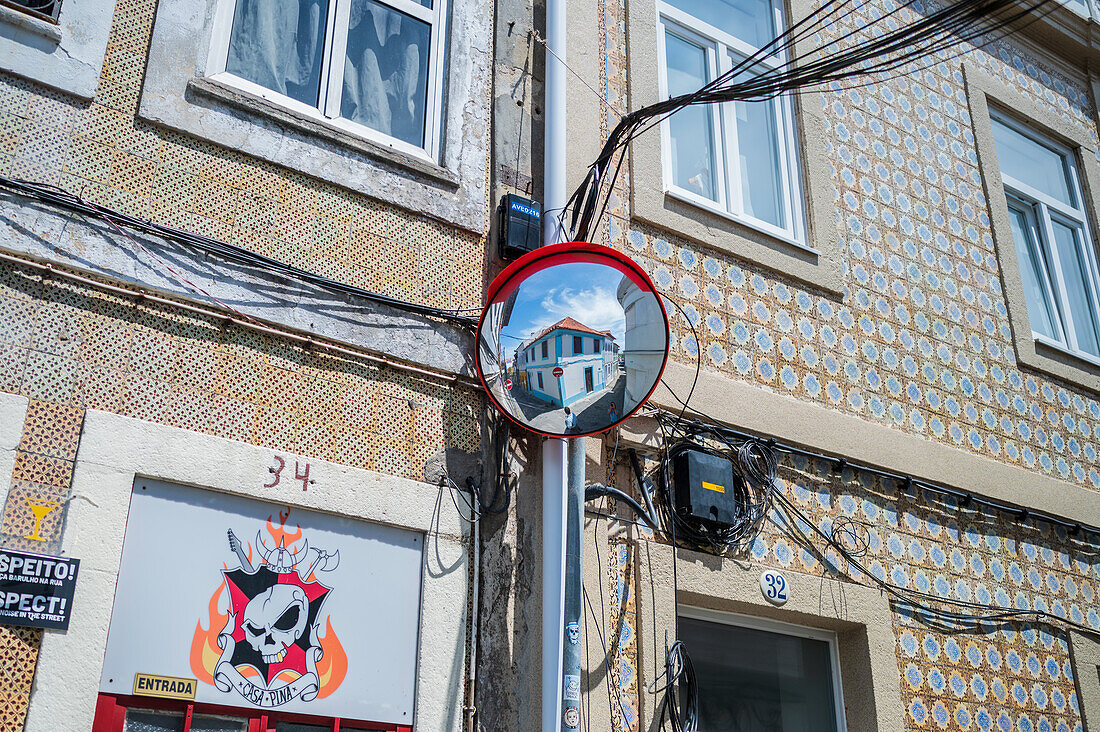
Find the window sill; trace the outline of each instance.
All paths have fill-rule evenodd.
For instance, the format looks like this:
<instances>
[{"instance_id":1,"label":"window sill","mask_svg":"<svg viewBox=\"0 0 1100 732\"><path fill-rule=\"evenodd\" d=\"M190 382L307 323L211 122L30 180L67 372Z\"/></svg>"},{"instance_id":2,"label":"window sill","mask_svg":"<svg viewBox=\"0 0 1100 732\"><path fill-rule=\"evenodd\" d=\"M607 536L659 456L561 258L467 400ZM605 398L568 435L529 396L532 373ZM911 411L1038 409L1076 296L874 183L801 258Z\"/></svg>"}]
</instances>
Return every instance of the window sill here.
<instances>
[{"instance_id":1,"label":"window sill","mask_svg":"<svg viewBox=\"0 0 1100 732\"><path fill-rule=\"evenodd\" d=\"M820 250L764 229L729 213L701 203L694 197L675 191L665 191L655 186L650 187L635 173L633 195L633 218L687 239L719 250L758 266L802 282L830 294L843 294L843 282L838 261ZM639 150L636 140L635 149L640 159L645 157L645 151ZM654 159L658 153L655 145L650 152Z\"/></svg>"},{"instance_id":2,"label":"window sill","mask_svg":"<svg viewBox=\"0 0 1100 732\"><path fill-rule=\"evenodd\" d=\"M211 78L194 78L188 82L188 92L222 103L250 113L265 116L284 126L306 133L312 137L368 156L383 163L407 169L417 174L456 189L459 185L459 177L448 169L400 151L351 134L345 131L276 104L262 97L236 88Z\"/></svg>"},{"instance_id":3,"label":"window sill","mask_svg":"<svg viewBox=\"0 0 1100 732\"><path fill-rule=\"evenodd\" d=\"M1078 361L1086 368L1090 367L1100 369L1100 358L1086 353L1072 350L1068 348L1064 345L1048 338L1039 333L1033 333L1033 337L1036 342L1037 349L1047 350L1062 357Z\"/></svg>"},{"instance_id":4,"label":"window sill","mask_svg":"<svg viewBox=\"0 0 1100 732\"><path fill-rule=\"evenodd\" d=\"M0 24L14 26L42 37L54 44L60 44L62 37L61 27L55 22L26 13L0 2Z\"/></svg>"},{"instance_id":5,"label":"window sill","mask_svg":"<svg viewBox=\"0 0 1100 732\"><path fill-rule=\"evenodd\" d=\"M696 206L710 213L759 232L765 235L815 255L819 254L816 250L788 234L757 220L737 215L721 208L708 199L694 195L679 189L674 188L665 190L665 196L676 199L690 205Z\"/></svg>"}]
</instances>

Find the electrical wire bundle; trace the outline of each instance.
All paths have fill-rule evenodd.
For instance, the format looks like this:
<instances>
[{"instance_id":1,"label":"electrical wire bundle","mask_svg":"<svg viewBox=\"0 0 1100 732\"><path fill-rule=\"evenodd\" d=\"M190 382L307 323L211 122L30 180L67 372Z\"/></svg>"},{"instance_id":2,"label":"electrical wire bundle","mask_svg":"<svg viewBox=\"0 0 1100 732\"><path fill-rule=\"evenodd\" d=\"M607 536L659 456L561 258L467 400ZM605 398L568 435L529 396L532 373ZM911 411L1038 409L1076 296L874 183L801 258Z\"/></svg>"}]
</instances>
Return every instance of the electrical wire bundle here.
<instances>
[{"instance_id":1,"label":"electrical wire bundle","mask_svg":"<svg viewBox=\"0 0 1100 732\"><path fill-rule=\"evenodd\" d=\"M1043 623L1100 637L1100 631L1088 625L1041 610L1006 607L943 596L899 585L877 575L862 561L869 549L869 525L843 517L834 521L829 532L822 528L776 486L778 479L778 463L774 447L767 442L746 438L739 446L739 455L744 454L739 465L746 478L770 485L765 511L788 538L815 556L827 566L832 564L825 555L828 550L834 550L841 561L834 569L856 583L879 588L893 599L899 607L924 625L948 632L986 632L1006 623ZM673 436L707 434L731 443L737 440L726 428L698 424L660 411L656 416L667 445L670 431ZM669 451L690 443L678 442ZM744 445L752 445L751 450L744 449ZM746 537L755 536L755 530Z\"/></svg>"},{"instance_id":2,"label":"electrical wire bundle","mask_svg":"<svg viewBox=\"0 0 1100 732\"><path fill-rule=\"evenodd\" d=\"M0 176L0 188L22 196L106 222L127 237L122 228L159 237L220 258L225 261L260 268L272 273L310 284L340 295L357 297L390 307L451 322L471 329L477 321L462 310L445 309L402 300L377 293L302 269L238 246L136 217L104 207L54 186Z\"/></svg>"},{"instance_id":3,"label":"electrical wire bundle","mask_svg":"<svg viewBox=\"0 0 1100 732\"><path fill-rule=\"evenodd\" d=\"M658 421L663 430L671 430L679 439L666 449L661 459L662 486L659 495L665 522L674 541L719 554L725 554L745 549L753 540L772 507L776 464L774 452L765 444L753 439L733 440L718 431L710 430L695 423L685 429L678 422L659 412ZM717 525L704 520L681 515L676 506L675 486L669 469L678 455L687 450L701 451L727 459L735 466L735 470L744 480L744 488L738 495L738 512L734 523L727 525ZM669 444L667 434L664 441Z\"/></svg>"},{"instance_id":4,"label":"electrical wire bundle","mask_svg":"<svg viewBox=\"0 0 1100 732\"><path fill-rule=\"evenodd\" d=\"M1100 638L1100 632L1090 626L1043 611L1003 607L942 596L898 585L878 576L862 563L860 550L847 547L839 537L848 529L836 529L827 534L783 493L776 491L776 505L785 515L782 524L788 537L818 557L822 554L816 543L821 542L838 553L846 565L836 568L854 581L879 588L900 604L910 610L910 614L925 625L947 632L986 632L1005 623L1035 622L1070 628Z\"/></svg>"},{"instance_id":5,"label":"electrical wire bundle","mask_svg":"<svg viewBox=\"0 0 1100 732\"><path fill-rule=\"evenodd\" d=\"M686 106L734 101L761 101L792 92L855 78L887 74L922 59L933 58L937 64L946 56L958 56L972 44L982 47L1019 29L1058 6L1049 0L956 0L922 15L925 0L907 0L872 19L855 18L858 28L838 40L804 48L809 39L852 16L864 4L845 0L823 0L821 6L701 88L630 112L618 121L584 179L560 213L559 224L571 211L570 228L572 239L586 240L607 209L611 191L620 172L628 146L635 138ZM911 11L920 17L900 24L899 19L903 11ZM780 60L779 64L770 68L761 63L763 59Z\"/></svg>"}]
</instances>

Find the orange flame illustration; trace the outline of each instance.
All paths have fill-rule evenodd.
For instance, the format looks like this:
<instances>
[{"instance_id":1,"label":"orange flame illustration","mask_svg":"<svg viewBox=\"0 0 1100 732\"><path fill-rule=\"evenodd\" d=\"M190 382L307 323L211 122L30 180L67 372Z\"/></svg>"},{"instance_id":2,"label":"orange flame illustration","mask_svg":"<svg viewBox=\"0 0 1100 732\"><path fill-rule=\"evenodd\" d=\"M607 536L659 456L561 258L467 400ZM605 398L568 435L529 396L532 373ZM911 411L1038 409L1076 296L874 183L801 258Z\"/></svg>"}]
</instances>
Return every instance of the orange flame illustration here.
<instances>
[{"instance_id":1,"label":"orange flame illustration","mask_svg":"<svg viewBox=\"0 0 1100 732\"><path fill-rule=\"evenodd\" d=\"M217 642L217 637L228 619L228 613L222 614L218 608L219 600L226 585L223 580L211 597L208 605L209 619L209 627L204 629L200 621L196 623L196 629L192 641L190 655L190 662L192 671L199 680L207 684L214 685L213 672L221 652Z\"/></svg>"},{"instance_id":2,"label":"orange flame illustration","mask_svg":"<svg viewBox=\"0 0 1100 732\"><path fill-rule=\"evenodd\" d=\"M326 632L324 636L318 638L323 655L316 667L320 682L320 691L317 698L324 698L336 691L342 683L348 670L348 658L344 649L332 627L331 618L326 619Z\"/></svg>"},{"instance_id":3,"label":"orange flame illustration","mask_svg":"<svg viewBox=\"0 0 1100 732\"><path fill-rule=\"evenodd\" d=\"M281 540L285 538L285 542L284 546L288 548L302 537L303 533L300 526L296 524L296 531L293 533L286 531L284 528L289 517L289 509L285 514L280 510L279 515L280 522L278 527L273 526L271 515L267 520L267 530L274 540L274 545L278 546Z\"/></svg>"}]
</instances>

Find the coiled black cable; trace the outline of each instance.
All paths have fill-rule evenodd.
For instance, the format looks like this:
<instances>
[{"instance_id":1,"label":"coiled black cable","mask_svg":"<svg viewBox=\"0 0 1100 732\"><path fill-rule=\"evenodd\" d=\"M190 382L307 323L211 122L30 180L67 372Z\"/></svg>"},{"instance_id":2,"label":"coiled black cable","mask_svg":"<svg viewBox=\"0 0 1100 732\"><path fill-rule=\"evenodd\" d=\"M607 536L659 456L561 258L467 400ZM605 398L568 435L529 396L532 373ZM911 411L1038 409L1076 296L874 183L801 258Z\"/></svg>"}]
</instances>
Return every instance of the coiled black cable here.
<instances>
[{"instance_id":1,"label":"coiled black cable","mask_svg":"<svg viewBox=\"0 0 1100 732\"><path fill-rule=\"evenodd\" d=\"M698 728L698 688L694 668L683 641L677 639L669 649L666 659L664 675L665 684L662 689L663 693L660 711L660 726L663 730L667 721L671 726L672 732L695 732Z\"/></svg>"}]
</instances>

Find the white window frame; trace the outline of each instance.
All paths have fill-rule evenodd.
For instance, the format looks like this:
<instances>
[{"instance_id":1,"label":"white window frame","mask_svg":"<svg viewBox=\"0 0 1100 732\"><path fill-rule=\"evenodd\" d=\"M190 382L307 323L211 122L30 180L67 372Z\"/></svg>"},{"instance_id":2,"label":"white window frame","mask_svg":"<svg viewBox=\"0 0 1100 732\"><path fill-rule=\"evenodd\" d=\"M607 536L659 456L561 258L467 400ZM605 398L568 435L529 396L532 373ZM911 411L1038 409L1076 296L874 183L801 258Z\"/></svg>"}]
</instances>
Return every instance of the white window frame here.
<instances>
[{"instance_id":1,"label":"white window frame","mask_svg":"<svg viewBox=\"0 0 1100 732\"><path fill-rule=\"evenodd\" d=\"M318 106L311 106L226 71L236 0L218 0L208 61L208 78L270 102L312 120L432 163L439 162L442 131L442 113L447 30L446 25L448 0L434 0L430 9L410 0L374 0L380 4L430 25L428 70L425 114L424 147L419 147L364 125L340 117L344 64L352 0L329 0L324 34Z\"/></svg>"},{"instance_id":2,"label":"white window frame","mask_svg":"<svg viewBox=\"0 0 1100 732\"><path fill-rule=\"evenodd\" d=\"M1084 251L1085 273L1092 283L1091 305L1095 317L1100 321L1100 280L1095 248L1088 221L1075 152L1004 114L990 110L991 119L1012 129L1035 143L1060 155L1065 162L1069 175L1070 192L1078 207L1070 206L1001 171L1001 177L1009 209L1023 213L1035 243L1039 248L1041 271L1037 273L1039 282L1048 301L1054 309L1054 325L1062 339L1051 338L1032 328L1032 337L1037 341L1096 365L1100 365L1100 358L1077 347L1077 340L1072 321L1068 318L1069 302L1057 248L1053 246L1054 237L1053 222L1057 221L1075 230L1079 236L1078 245ZM1029 266L1024 262L1019 262L1020 267ZM1029 321L1034 317L1029 309Z\"/></svg>"},{"instance_id":3,"label":"white window frame","mask_svg":"<svg viewBox=\"0 0 1100 732\"><path fill-rule=\"evenodd\" d=\"M788 94L762 103L773 104L778 134L781 181L784 188L784 215L788 226L780 227L745 213L743 209L737 144L736 119L733 102L708 105L715 160L716 202L675 184L673 178L671 134L668 119L661 124L661 154L664 190L670 195L769 234L799 248L814 251L807 243L794 110ZM668 99L666 36L669 32L706 49L709 80L732 69L732 56L747 57L757 52L757 48L664 2L657 0L658 24L657 30L659 95L661 99ZM786 25L780 0L772 0L771 6L775 27L780 30ZM776 54L760 59L758 67L775 68L785 63L785 54Z\"/></svg>"},{"instance_id":4,"label":"white window frame","mask_svg":"<svg viewBox=\"0 0 1100 732\"><path fill-rule=\"evenodd\" d=\"M746 615L690 606L680 605L676 611L678 616L704 621L826 642L829 649L831 670L833 675L832 683L837 730L843 732L847 730L844 711L843 688L837 638L836 634L831 631Z\"/></svg>"}]
</instances>

